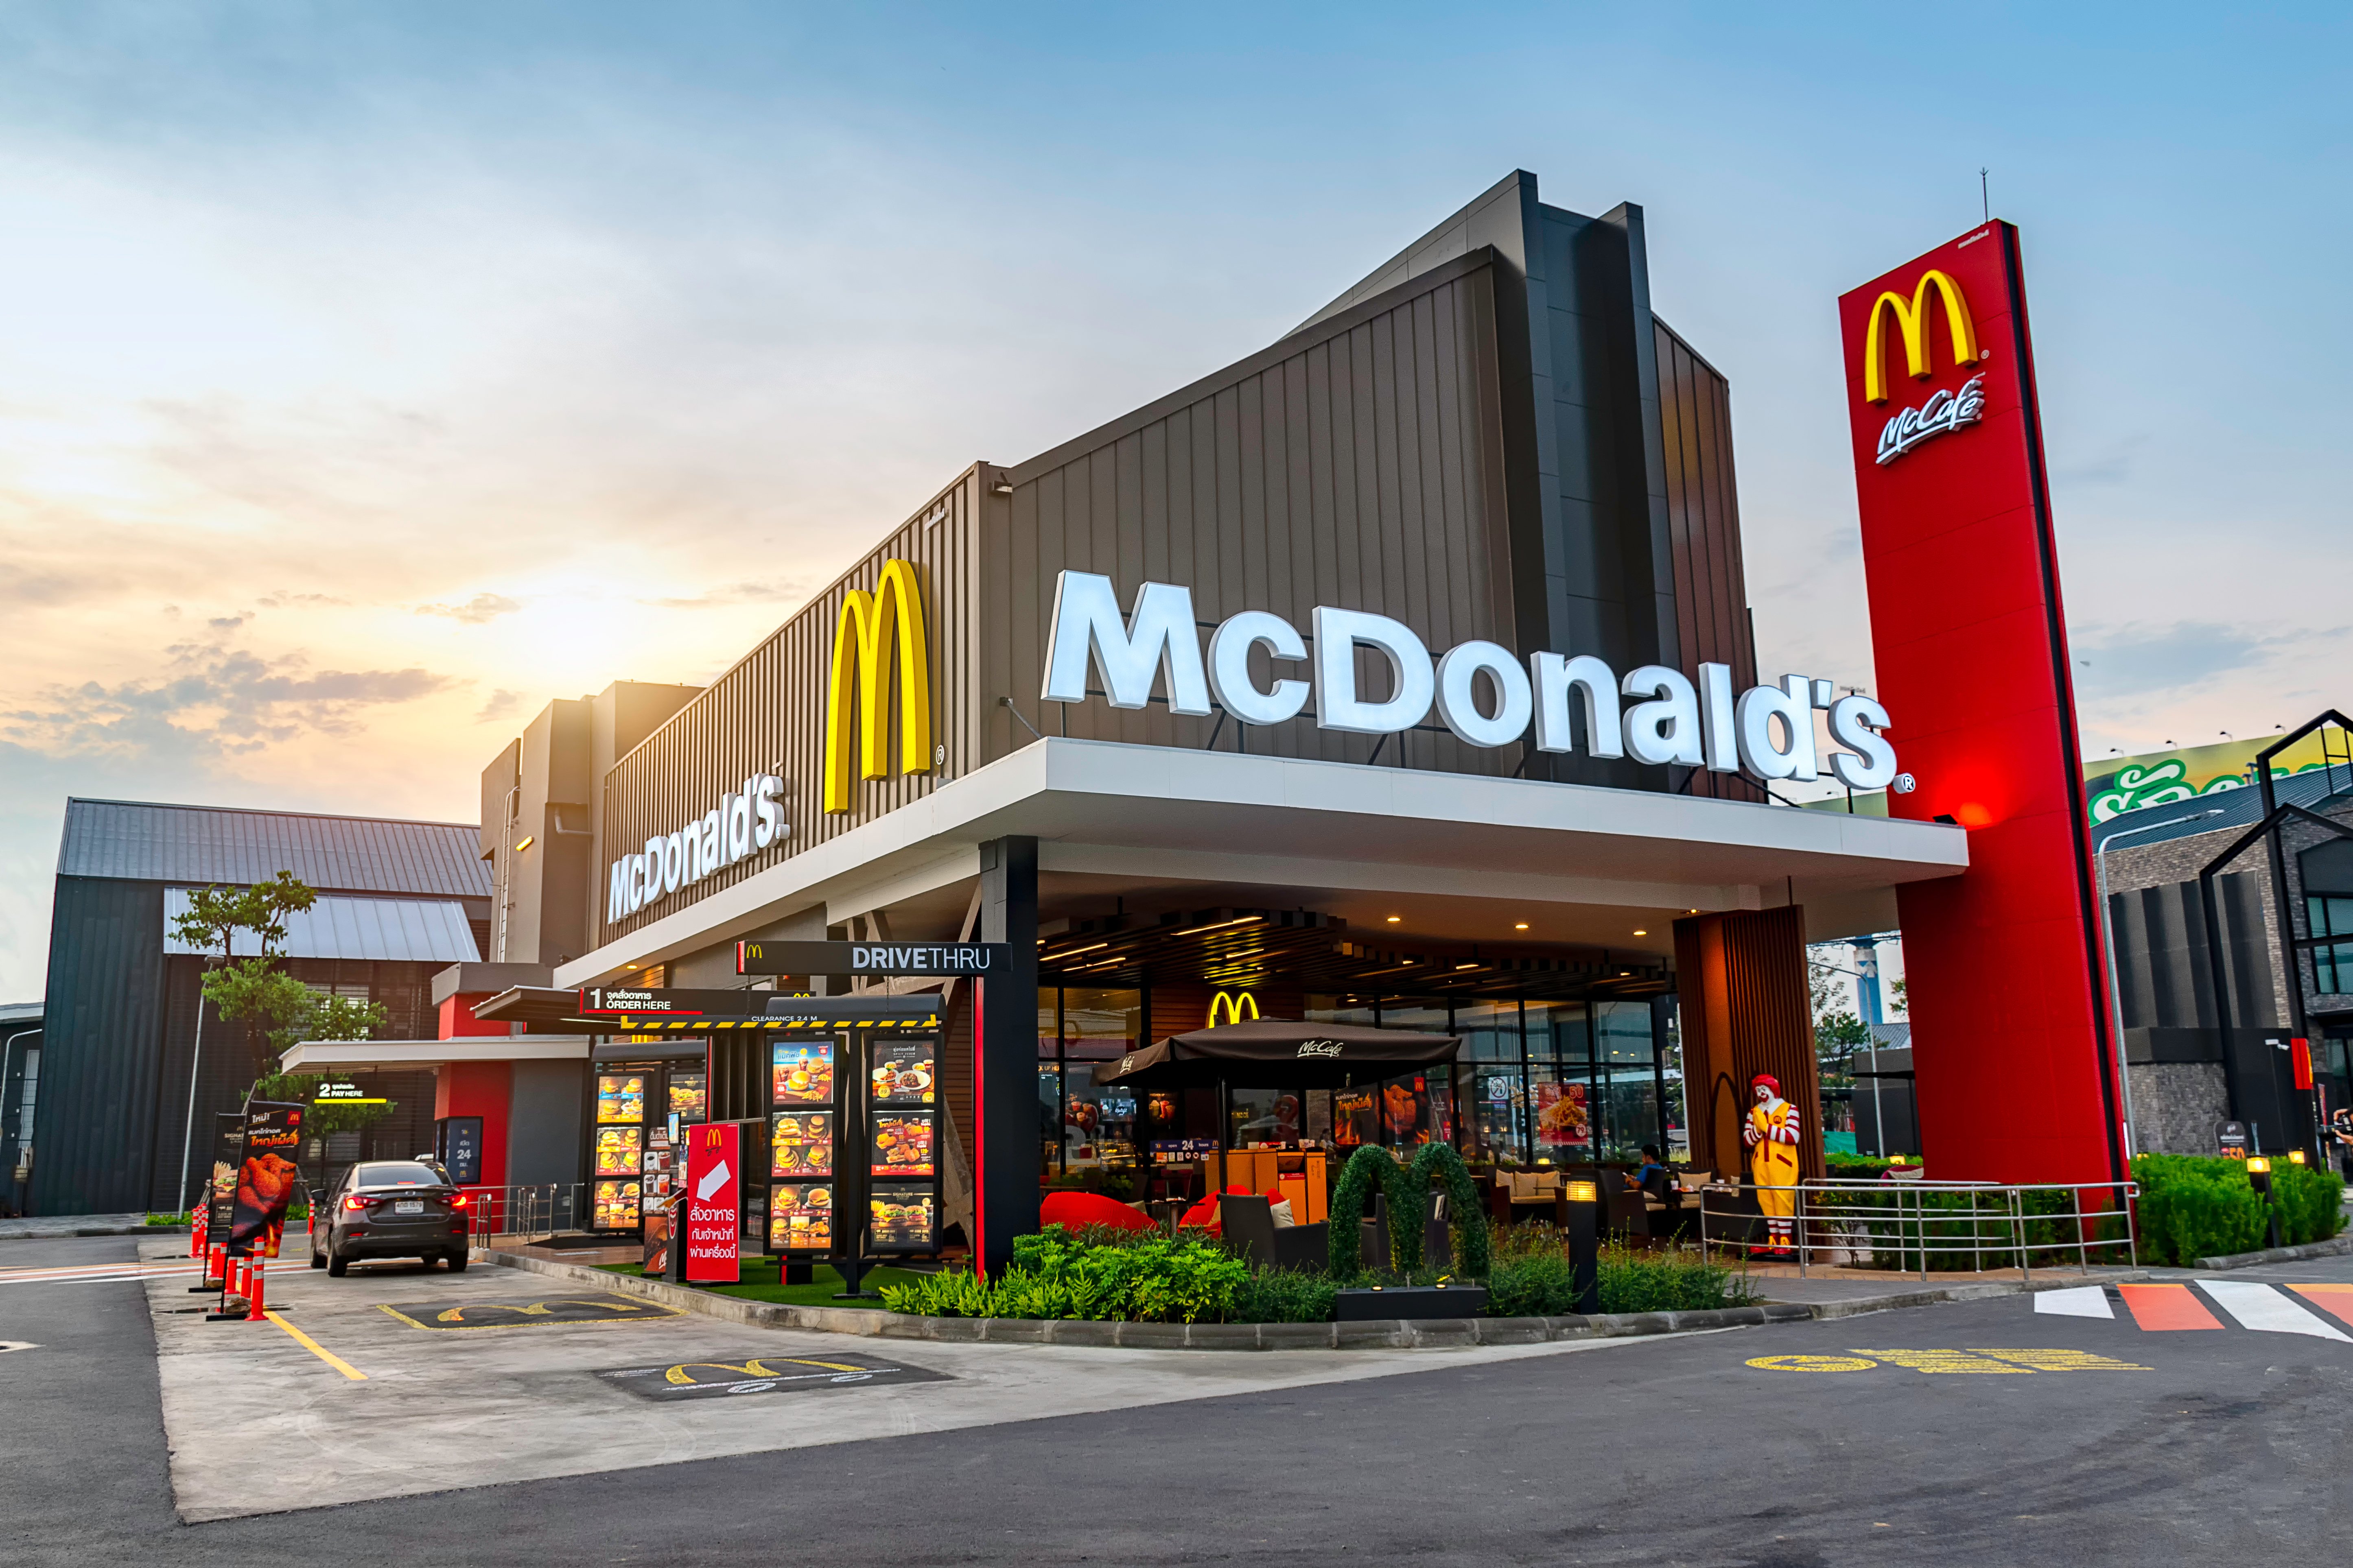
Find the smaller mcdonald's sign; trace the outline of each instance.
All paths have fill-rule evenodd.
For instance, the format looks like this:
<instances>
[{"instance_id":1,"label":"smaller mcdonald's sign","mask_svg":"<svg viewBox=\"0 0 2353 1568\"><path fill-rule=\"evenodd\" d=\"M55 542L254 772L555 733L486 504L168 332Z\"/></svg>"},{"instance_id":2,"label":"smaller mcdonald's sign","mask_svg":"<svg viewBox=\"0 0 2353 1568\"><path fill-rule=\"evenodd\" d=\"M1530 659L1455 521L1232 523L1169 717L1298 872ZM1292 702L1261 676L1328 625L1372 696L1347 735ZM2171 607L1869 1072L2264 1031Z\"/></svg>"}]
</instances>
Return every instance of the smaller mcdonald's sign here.
<instances>
[{"instance_id":1,"label":"smaller mcdonald's sign","mask_svg":"<svg viewBox=\"0 0 2353 1568\"><path fill-rule=\"evenodd\" d=\"M1245 1019L1257 1020L1261 1016L1254 996L1247 991L1232 992L1221 989L1214 995L1209 1007L1206 1027L1214 1028L1224 1023L1240 1023Z\"/></svg>"}]
</instances>

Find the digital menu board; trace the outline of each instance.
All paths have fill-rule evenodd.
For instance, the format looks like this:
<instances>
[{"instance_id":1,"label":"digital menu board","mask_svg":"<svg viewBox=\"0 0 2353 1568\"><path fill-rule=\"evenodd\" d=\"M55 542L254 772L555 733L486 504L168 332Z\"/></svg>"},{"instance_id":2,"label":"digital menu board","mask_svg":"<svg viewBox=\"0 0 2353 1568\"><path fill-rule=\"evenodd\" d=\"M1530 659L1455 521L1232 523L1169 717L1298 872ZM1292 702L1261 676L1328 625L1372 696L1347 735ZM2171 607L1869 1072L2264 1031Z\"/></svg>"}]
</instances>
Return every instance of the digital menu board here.
<instances>
[{"instance_id":1,"label":"digital menu board","mask_svg":"<svg viewBox=\"0 0 2353 1568\"><path fill-rule=\"evenodd\" d=\"M600 1176L635 1176L640 1173L643 1129L637 1127L598 1129L596 1137L596 1173Z\"/></svg>"},{"instance_id":2,"label":"digital menu board","mask_svg":"<svg viewBox=\"0 0 2353 1568\"><path fill-rule=\"evenodd\" d=\"M828 1252L832 1249L834 1186L828 1183L781 1184L771 1187L768 1215L769 1232L768 1249L773 1252Z\"/></svg>"},{"instance_id":3,"label":"digital menu board","mask_svg":"<svg viewBox=\"0 0 2353 1568\"><path fill-rule=\"evenodd\" d=\"M934 1039L927 1038L912 1039L876 1039L871 1048L871 1097L877 1104L928 1106L934 1102L936 1070Z\"/></svg>"},{"instance_id":4,"label":"digital menu board","mask_svg":"<svg viewBox=\"0 0 2353 1568\"><path fill-rule=\"evenodd\" d=\"M934 1118L930 1112L889 1113L876 1112L871 1121L871 1174L885 1177L926 1177L935 1174Z\"/></svg>"},{"instance_id":5,"label":"digital menu board","mask_svg":"<svg viewBox=\"0 0 2353 1568\"><path fill-rule=\"evenodd\" d=\"M828 1039L776 1041L772 1054L772 1104L778 1107L830 1104L833 1099L835 1042Z\"/></svg>"},{"instance_id":6,"label":"digital menu board","mask_svg":"<svg viewBox=\"0 0 2353 1568\"><path fill-rule=\"evenodd\" d=\"M700 1123L705 1120L708 1112L707 1073L700 1071L672 1073L669 1079L667 1111L686 1123Z\"/></svg>"},{"instance_id":7,"label":"digital menu board","mask_svg":"<svg viewBox=\"0 0 2353 1568\"><path fill-rule=\"evenodd\" d=\"M832 1174L834 1117L831 1113L780 1112L772 1114L770 1132L771 1177L781 1179Z\"/></svg>"},{"instance_id":8,"label":"digital menu board","mask_svg":"<svg viewBox=\"0 0 2353 1568\"><path fill-rule=\"evenodd\" d=\"M875 1185L870 1194L869 1241L874 1252L915 1253L935 1251L938 1203L936 1193L929 1186Z\"/></svg>"},{"instance_id":9,"label":"digital menu board","mask_svg":"<svg viewBox=\"0 0 2353 1568\"><path fill-rule=\"evenodd\" d=\"M642 1073L599 1075L596 1080L596 1120L599 1124L643 1123L645 1111L645 1077Z\"/></svg>"},{"instance_id":10,"label":"digital menu board","mask_svg":"<svg viewBox=\"0 0 2353 1568\"><path fill-rule=\"evenodd\" d=\"M640 1222L640 1184L636 1181L601 1181L595 1184L592 1213L594 1228L601 1230L635 1228Z\"/></svg>"}]
</instances>

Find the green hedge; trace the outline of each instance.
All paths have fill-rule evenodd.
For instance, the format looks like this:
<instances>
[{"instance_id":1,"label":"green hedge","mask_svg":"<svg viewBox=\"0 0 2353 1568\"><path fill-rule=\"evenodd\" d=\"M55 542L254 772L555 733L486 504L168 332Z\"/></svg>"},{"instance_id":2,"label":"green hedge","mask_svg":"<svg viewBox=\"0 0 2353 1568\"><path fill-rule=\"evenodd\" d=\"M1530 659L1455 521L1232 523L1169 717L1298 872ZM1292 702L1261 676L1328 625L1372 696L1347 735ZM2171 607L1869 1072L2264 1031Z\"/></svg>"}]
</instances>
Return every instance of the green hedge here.
<instances>
[{"instance_id":1,"label":"green hedge","mask_svg":"<svg viewBox=\"0 0 2353 1568\"><path fill-rule=\"evenodd\" d=\"M1343 1167L1329 1206L1328 1273L1350 1279L1364 1269L1360 1227L1377 1187L1387 1198L1390 1255L1387 1267L1403 1276L1420 1268L1431 1180L1444 1181L1451 1201L1451 1237L1456 1269L1472 1277L1482 1277L1492 1265L1491 1240L1479 1187L1454 1150L1445 1143L1420 1145L1409 1164L1402 1165L1386 1149L1368 1145L1358 1149Z\"/></svg>"},{"instance_id":2,"label":"green hedge","mask_svg":"<svg viewBox=\"0 0 2353 1568\"><path fill-rule=\"evenodd\" d=\"M882 1294L887 1310L910 1315L1188 1322L1226 1318L1250 1273L1249 1267L1213 1244L1195 1238L1173 1240L1155 1233L1074 1234L1058 1225L1041 1233L1016 1237L1012 1262L995 1281L966 1274L931 1274L912 1284L885 1286Z\"/></svg>"},{"instance_id":3,"label":"green hedge","mask_svg":"<svg viewBox=\"0 0 2353 1568\"><path fill-rule=\"evenodd\" d=\"M2226 1158L2144 1154L2132 1161L2133 1177L2140 1188L2139 1218L2143 1260L2181 1267L2194 1267L2199 1259L2259 1250L2270 1245L2270 1221L2263 1197L2253 1191L2244 1161ZM2284 1245L2300 1245L2331 1238L2344 1228L2343 1180L2331 1172L2279 1160L2274 1163L2271 1184Z\"/></svg>"}]
</instances>

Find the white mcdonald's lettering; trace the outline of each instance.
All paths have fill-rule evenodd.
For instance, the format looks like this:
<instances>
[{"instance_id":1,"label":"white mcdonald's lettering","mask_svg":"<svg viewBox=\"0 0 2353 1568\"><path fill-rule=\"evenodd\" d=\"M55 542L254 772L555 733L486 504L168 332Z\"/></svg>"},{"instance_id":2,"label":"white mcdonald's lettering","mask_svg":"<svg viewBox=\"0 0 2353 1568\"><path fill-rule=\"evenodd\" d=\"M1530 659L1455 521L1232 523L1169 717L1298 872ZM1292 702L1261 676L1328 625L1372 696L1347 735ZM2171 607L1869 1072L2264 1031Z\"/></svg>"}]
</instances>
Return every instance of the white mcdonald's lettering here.
<instances>
[{"instance_id":1,"label":"white mcdonald's lettering","mask_svg":"<svg viewBox=\"0 0 2353 1568\"><path fill-rule=\"evenodd\" d=\"M991 954L987 947L975 945L907 946L851 944L850 963L853 969L915 973L941 969L985 970L990 967Z\"/></svg>"},{"instance_id":2,"label":"white mcdonald's lettering","mask_svg":"<svg viewBox=\"0 0 2353 1568\"><path fill-rule=\"evenodd\" d=\"M1041 694L1043 701L1085 704L1092 668L1111 706L1134 710L1164 700L1171 714L1206 718L1219 707L1241 724L1268 725L1304 716L1311 683L1317 728L1369 736L1411 731L1435 710L1447 729L1466 744L1489 749L1516 744L1532 732L1535 749L1732 773L1812 782L1825 767L1850 789L1883 789L1898 772L1884 708L1859 693L1839 697L1832 681L1797 675L1736 693L1728 665L1700 664L1697 681L1678 668L1645 665L1622 678L1599 658L1536 650L1523 657L1494 642L1468 640L1436 658L1412 629L1388 616L1321 605L1314 608L1314 648L1293 626L1271 611L1243 610L1218 626L1206 667L1191 594L1186 586L1143 583L1123 620L1111 578L1067 569L1059 574ZM1261 690L1250 670L1250 650L1263 646L1272 665L1307 662L1314 681L1282 679ZM1359 648L1377 652L1389 666L1388 697L1370 701L1359 692ZM1831 736L1841 749L1824 755L1817 744L1813 710L1828 710ZM1936 411L1948 422L1978 416L1957 399Z\"/></svg>"}]
</instances>

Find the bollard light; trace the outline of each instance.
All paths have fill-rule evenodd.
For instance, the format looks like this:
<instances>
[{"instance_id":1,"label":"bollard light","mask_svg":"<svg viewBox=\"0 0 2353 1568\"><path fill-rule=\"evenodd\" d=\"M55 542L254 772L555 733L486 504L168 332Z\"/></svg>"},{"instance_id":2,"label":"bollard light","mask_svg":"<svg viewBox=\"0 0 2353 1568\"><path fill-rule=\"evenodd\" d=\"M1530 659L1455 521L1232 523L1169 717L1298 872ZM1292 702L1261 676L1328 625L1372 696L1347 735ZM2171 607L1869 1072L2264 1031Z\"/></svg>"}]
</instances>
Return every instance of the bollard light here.
<instances>
[{"instance_id":1,"label":"bollard light","mask_svg":"<svg viewBox=\"0 0 2353 1568\"><path fill-rule=\"evenodd\" d=\"M1567 1213L1567 1231L1577 1312L1588 1316L1599 1313L1598 1281L1599 1229L1599 1184L1589 1180L1569 1180L1563 1183L1563 1197L1569 1205Z\"/></svg>"},{"instance_id":2,"label":"bollard light","mask_svg":"<svg viewBox=\"0 0 2353 1568\"><path fill-rule=\"evenodd\" d=\"M2306 1163L2306 1153L2302 1148L2290 1151L2289 1157L2292 1163L2298 1165L2303 1165Z\"/></svg>"},{"instance_id":3,"label":"bollard light","mask_svg":"<svg viewBox=\"0 0 2353 1568\"><path fill-rule=\"evenodd\" d=\"M2257 1155L2247 1158L2246 1168L2250 1175L2269 1175L2271 1169L2271 1163L2268 1157Z\"/></svg>"}]
</instances>

